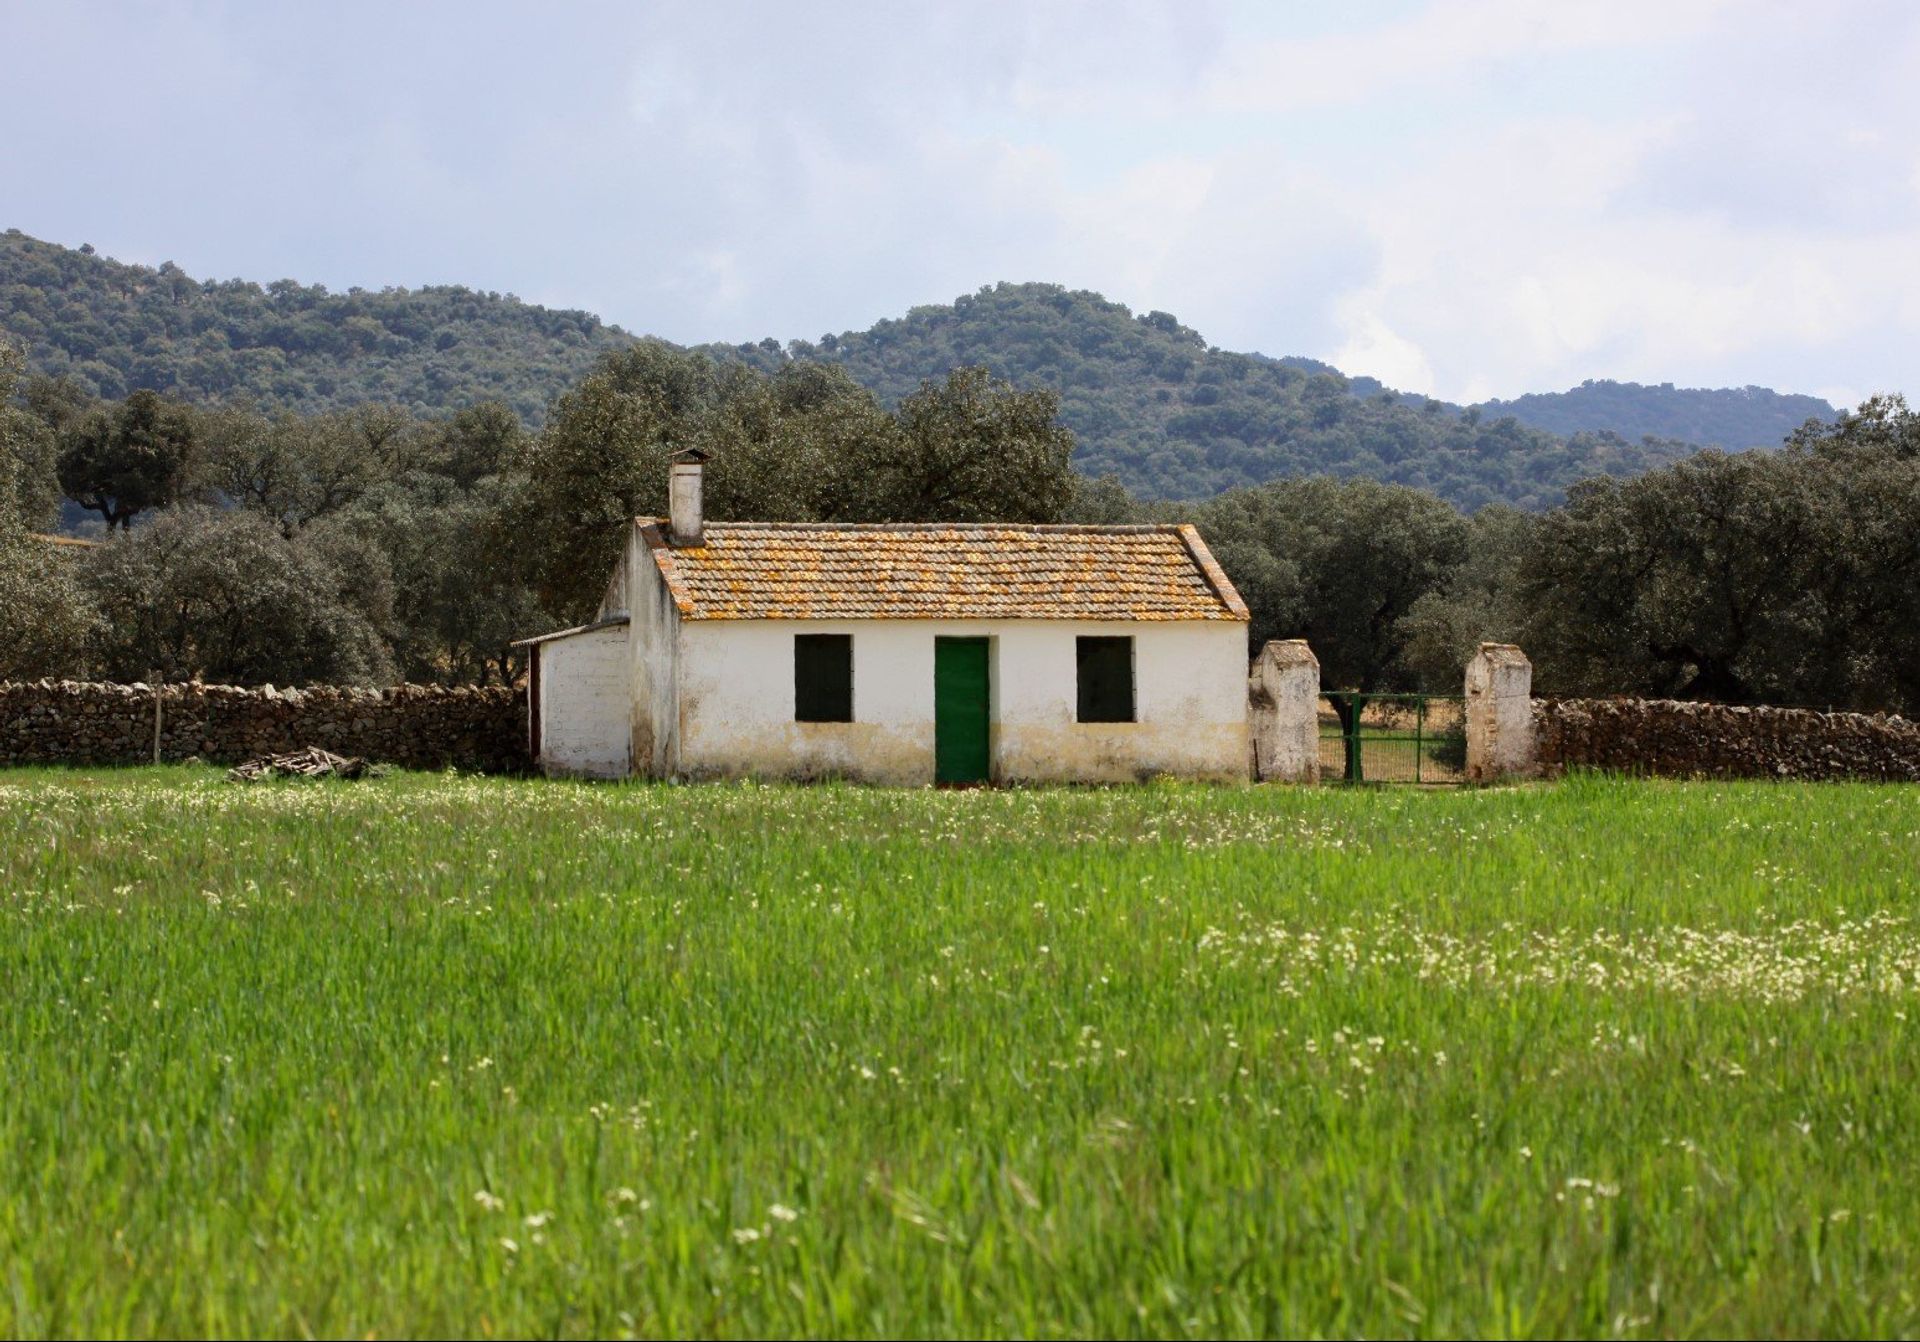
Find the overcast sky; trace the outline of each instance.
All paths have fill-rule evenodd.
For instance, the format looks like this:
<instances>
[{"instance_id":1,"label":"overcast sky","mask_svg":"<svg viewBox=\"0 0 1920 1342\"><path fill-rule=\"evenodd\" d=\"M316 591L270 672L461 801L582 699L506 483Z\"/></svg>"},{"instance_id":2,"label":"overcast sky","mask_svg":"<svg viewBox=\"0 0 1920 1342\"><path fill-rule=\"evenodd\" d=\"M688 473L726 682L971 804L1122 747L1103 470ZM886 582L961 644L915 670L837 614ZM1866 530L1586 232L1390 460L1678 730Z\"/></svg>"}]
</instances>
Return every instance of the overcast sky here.
<instances>
[{"instance_id":1,"label":"overcast sky","mask_svg":"<svg viewBox=\"0 0 1920 1342\"><path fill-rule=\"evenodd\" d=\"M1222 347L1321 357L1402 388L1464 401L1566 387L1590 376L1697 385L1763 384L1849 402L1873 390L1909 388L1920 345L1920 3L1717 3L1712 0L1465 0L1440 4L807 3L106 4L0 1L0 225L145 264L172 259L197 277L294 278L336 287L460 283L597 313L629 329L683 341L819 337L1004 280L1049 280L1176 315Z\"/></svg>"}]
</instances>

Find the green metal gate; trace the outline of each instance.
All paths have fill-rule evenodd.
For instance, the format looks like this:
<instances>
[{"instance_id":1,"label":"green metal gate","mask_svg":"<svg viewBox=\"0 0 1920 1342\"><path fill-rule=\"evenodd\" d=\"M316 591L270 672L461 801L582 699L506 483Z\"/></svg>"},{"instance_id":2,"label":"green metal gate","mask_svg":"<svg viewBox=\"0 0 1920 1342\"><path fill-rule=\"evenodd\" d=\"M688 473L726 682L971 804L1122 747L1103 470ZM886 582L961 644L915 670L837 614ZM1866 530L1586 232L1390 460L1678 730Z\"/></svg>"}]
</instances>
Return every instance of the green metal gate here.
<instances>
[{"instance_id":1,"label":"green metal gate","mask_svg":"<svg viewBox=\"0 0 1920 1342\"><path fill-rule=\"evenodd\" d=\"M1464 782L1465 760L1464 701L1462 696L1340 691L1322 694L1319 732L1322 781L1360 783L1454 784Z\"/></svg>"}]
</instances>

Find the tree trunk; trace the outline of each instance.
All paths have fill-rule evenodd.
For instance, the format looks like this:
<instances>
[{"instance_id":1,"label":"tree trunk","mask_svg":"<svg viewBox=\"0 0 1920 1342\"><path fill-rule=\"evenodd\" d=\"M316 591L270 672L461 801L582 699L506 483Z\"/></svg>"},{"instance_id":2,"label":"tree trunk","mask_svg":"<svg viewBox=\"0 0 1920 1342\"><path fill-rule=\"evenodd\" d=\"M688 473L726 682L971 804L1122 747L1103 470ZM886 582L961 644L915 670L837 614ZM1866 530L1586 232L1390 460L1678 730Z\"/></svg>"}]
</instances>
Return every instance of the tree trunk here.
<instances>
[{"instance_id":1,"label":"tree trunk","mask_svg":"<svg viewBox=\"0 0 1920 1342\"><path fill-rule=\"evenodd\" d=\"M1749 686L1723 662L1717 659L1695 662L1695 672L1681 692L1684 696L1732 704L1747 704L1753 702L1755 696Z\"/></svg>"},{"instance_id":2,"label":"tree trunk","mask_svg":"<svg viewBox=\"0 0 1920 1342\"><path fill-rule=\"evenodd\" d=\"M1364 777L1358 728L1361 703L1360 695L1354 691L1338 691L1325 694L1340 723L1345 766L1345 779L1350 782L1364 781Z\"/></svg>"}]
</instances>

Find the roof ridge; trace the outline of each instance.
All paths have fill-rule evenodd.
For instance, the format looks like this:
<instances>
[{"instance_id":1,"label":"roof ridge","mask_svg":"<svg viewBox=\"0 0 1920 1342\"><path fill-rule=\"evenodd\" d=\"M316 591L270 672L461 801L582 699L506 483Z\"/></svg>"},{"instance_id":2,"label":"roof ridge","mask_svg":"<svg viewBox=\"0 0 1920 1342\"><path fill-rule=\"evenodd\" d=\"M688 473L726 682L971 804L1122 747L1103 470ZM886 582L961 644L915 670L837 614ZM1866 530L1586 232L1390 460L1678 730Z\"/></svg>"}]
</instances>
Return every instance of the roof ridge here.
<instances>
[{"instance_id":1,"label":"roof ridge","mask_svg":"<svg viewBox=\"0 0 1920 1342\"><path fill-rule=\"evenodd\" d=\"M1051 534L1179 534L1183 523L1107 524L1002 522L918 522L732 521L707 520L703 524L706 529L925 532L962 530L983 531L1016 531ZM634 518L635 524L664 523L666 519L642 515Z\"/></svg>"}]
</instances>

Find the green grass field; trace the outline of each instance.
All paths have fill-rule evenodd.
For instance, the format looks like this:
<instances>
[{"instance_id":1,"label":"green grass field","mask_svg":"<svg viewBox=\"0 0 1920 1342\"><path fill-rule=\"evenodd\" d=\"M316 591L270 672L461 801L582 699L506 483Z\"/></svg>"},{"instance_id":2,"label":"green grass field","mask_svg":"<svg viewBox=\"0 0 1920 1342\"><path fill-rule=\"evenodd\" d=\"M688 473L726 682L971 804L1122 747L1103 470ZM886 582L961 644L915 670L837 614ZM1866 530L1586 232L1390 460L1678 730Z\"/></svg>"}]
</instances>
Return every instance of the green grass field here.
<instances>
[{"instance_id":1,"label":"green grass field","mask_svg":"<svg viewBox=\"0 0 1920 1342\"><path fill-rule=\"evenodd\" d=\"M242 788L188 769L0 774L0 1065L0 1334L1367 1334L1914 1334L1920 1308L1920 788L1574 782L1535 789L1444 792L1256 789L921 793L828 788L605 786L427 777Z\"/></svg>"}]
</instances>

